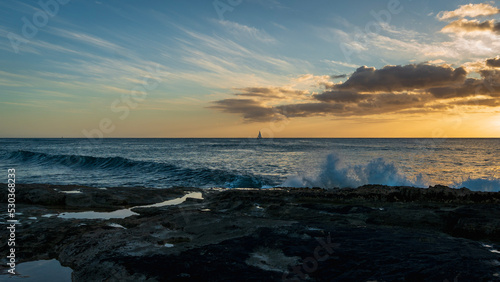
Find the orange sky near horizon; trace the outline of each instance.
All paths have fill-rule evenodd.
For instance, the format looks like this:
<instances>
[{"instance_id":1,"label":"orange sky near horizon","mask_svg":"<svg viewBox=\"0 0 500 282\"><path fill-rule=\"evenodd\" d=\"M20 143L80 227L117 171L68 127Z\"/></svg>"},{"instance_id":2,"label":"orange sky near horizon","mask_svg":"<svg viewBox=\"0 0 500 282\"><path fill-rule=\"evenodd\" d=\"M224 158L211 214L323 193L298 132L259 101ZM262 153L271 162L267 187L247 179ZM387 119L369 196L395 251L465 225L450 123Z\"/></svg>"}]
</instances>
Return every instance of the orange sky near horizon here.
<instances>
[{"instance_id":1,"label":"orange sky near horizon","mask_svg":"<svg viewBox=\"0 0 500 282\"><path fill-rule=\"evenodd\" d=\"M260 130L265 137L288 138L361 138L365 137L446 138L475 137L500 138L500 11L495 2L472 1L464 6L453 1L424 2L414 1L365 1L362 5L350 3L337 5L331 1L318 0L314 6L308 2L246 1L221 17L210 2L198 1L198 5L159 1L118 5L89 1L72 2L60 7L58 14L29 34L20 19L30 17L39 7L14 1L2 4L5 21L0 27L0 96L0 138L65 137L130 138L237 138L256 137Z\"/></svg>"}]
</instances>

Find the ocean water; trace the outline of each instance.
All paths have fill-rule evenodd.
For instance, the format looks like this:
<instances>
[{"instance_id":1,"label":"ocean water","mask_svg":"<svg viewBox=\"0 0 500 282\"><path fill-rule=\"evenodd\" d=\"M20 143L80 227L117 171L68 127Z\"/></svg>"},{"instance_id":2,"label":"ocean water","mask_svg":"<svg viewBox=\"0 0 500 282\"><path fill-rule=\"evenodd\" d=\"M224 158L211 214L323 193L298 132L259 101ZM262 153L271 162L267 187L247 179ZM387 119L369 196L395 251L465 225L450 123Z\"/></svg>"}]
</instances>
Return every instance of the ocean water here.
<instances>
[{"instance_id":1,"label":"ocean water","mask_svg":"<svg viewBox=\"0 0 500 282\"><path fill-rule=\"evenodd\" d=\"M500 191L500 139L259 139L99 139L0 139L0 167L6 183L8 168L16 168L16 183L78 184L99 187L136 186L163 188L178 186L203 187L262 187L266 188L278 186L303 187L356 187L365 184L406 185L420 187L441 184L458 188L463 187L484 191Z\"/></svg>"}]
</instances>

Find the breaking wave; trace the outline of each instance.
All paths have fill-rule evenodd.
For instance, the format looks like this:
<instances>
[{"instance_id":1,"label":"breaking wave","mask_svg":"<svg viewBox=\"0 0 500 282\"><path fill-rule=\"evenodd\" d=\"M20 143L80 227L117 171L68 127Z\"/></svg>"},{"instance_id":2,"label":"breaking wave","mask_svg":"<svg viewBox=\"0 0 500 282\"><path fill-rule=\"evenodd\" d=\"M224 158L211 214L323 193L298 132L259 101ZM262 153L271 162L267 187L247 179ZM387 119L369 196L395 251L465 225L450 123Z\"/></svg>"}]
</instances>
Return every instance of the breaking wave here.
<instances>
[{"instance_id":1,"label":"breaking wave","mask_svg":"<svg viewBox=\"0 0 500 282\"><path fill-rule=\"evenodd\" d=\"M297 175L290 176L280 185L284 187L309 187L332 188L354 188L369 184L375 184L391 186L410 186L422 188L443 183L431 183L426 176L419 174L414 177L409 177L397 169L394 163L388 162L381 158L376 158L363 165L346 165L338 154L329 154L319 173L313 176ZM471 190L478 191L486 191L495 192L500 191L500 179L494 179L468 178L462 181L446 184L453 188L460 188L465 187Z\"/></svg>"},{"instance_id":2,"label":"breaking wave","mask_svg":"<svg viewBox=\"0 0 500 282\"><path fill-rule=\"evenodd\" d=\"M288 187L310 187L333 188L338 187L343 188L350 187L355 188L367 184L377 184L393 186L408 186L423 187L427 185L422 175L418 175L415 179L411 179L400 172L393 163L388 163L382 158L373 159L368 163L364 165L355 165L353 166L344 164L341 158L336 154L329 154L319 174L312 177L298 175L289 177L282 185Z\"/></svg>"},{"instance_id":3,"label":"breaking wave","mask_svg":"<svg viewBox=\"0 0 500 282\"><path fill-rule=\"evenodd\" d=\"M27 171L23 180L27 183L47 182L48 178L52 184L75 184L93 186L99 185L122 186L170 187L177 186L204 187L247 188L294 187L309 187L336 188L357 187L367 184L376 184L392 186L402 186L427 187L431 185L441 184L456 188L465 187L475 191L500 191L500 179L494 178L467 178L451 183L433 183L425 176L421 174L410 176L400 171L396 165L381 158L374 159L364 164L356 165L347 165L337 153L328 155L324 163L316 174L304 174L289 176L284 175L275 177L259 174L254 174L243 171L203 167L187 167L181 166L177 163L136 160L120 157L95 157L95 156L51 154L21 150L17 151L6 151L0 150L0 159L6 159L10 162L15 162L27 170L32 170L32 177L27 176L31 172ZM53 174L46 174L47 170Z\"/></svg>"},{"instance_id":4,"label":"breaking wave","mask_svg":"<svg viewBox=\"0 0 500 282\"><path fill-rule=\"evenodd\" d=\"M478 191L499 192L500 190L500 179L489 179L475 178L477 179L470 178L466 178L468 179L453 184L452 187L456 188L460 188L465 187L471 190Z\"/></svg>"},{"instance_id":5,"label":"breaking wave","mask_svg":"<svg viewBox=\"0 0 500 282\"><path fill-rule=\"evenodd\" d=\"M47 166L61 166L80 171L84 170L104 172L116 176L124 175L131 176L133 175L139 178L149 178L149 183L156 183L160 182L172 186L222 187L233 188L259 188L270 184L270 180L263 177L236 171L231 171L219 169L199 168L187 168L167 163L163 163L147 161L140 161L119 157L101 157L74 155L56 155L20 150L21 151L11 152L7 160L20 162L24 164Z\"/></svg>"}]
</instances>

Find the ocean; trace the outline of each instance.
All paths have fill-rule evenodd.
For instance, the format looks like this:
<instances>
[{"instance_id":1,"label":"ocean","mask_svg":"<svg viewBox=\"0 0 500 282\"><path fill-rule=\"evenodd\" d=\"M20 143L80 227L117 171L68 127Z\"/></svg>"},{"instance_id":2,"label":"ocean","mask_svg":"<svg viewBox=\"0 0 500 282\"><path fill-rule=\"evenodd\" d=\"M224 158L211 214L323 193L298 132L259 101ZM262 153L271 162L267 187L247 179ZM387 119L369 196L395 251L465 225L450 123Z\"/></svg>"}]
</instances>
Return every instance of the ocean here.
<instances>
[{"instance_id":1,"label":"ocean","mask_svg":"<svg viewBox=\"0 0 500 282\"><path fill-rule=\"evenodd\" d=\"M82 185L97 187L137 186L142 187L168 188L178 186L190 187L269 188L278 186L331 188L336 187L357 187L365 184L406 185L425 188L431 185L441 184L456 188L464 187L480 191L500 191L500 139L276 139L67 139L0 139L0 171L4 171L4 179L7 180L7 169L15 168L17 183L32 183Z\"/></svg>"}]
</instances>

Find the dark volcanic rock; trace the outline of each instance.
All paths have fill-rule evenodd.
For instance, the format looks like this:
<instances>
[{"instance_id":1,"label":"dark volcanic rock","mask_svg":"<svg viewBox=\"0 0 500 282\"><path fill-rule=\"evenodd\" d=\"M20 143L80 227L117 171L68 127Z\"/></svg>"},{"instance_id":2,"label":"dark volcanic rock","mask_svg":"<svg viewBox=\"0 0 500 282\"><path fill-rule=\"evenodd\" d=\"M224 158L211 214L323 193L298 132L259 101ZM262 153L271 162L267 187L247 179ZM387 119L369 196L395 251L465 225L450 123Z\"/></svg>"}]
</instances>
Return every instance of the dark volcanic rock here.
<instances>
[{"instance_id":1,"label":"dark volcanic rock","mask_svg":"<svg viewBox=\"0 0 500 282\"><path fill-rule=\"evenodd\" d=\"M238 281L243 280L268 281L500 281L500 265L498 252L500 240L500 193L473 192L467 189L451 189L442 185L426 189L369 185L354 189L209 189L179 188L171 189L115 188L103 189L74 186L32 185L19 185L16 193L20 222L17 231L17 254L21 261L55 258L73 269L73 281ZM45 214L73 211L103 210L108 211L131 207L139 214L121 219L98 220L86 219L63 219L56 217L40 217ZM180 205L159 207L137 207L180 197L192 191L202 192L204 199L189 199ZM6 234L2 233L0 239L5 250ZM76 190L82 193L70 194L60 192Z\"/></svg>"}]
</instances>

